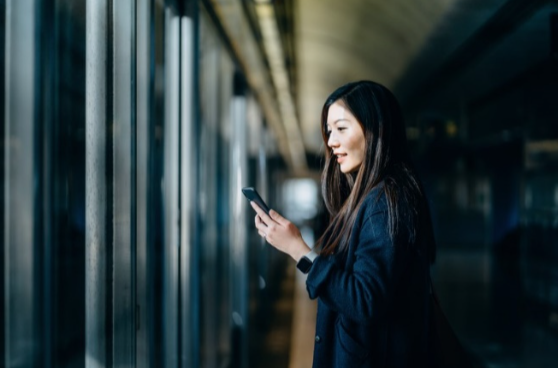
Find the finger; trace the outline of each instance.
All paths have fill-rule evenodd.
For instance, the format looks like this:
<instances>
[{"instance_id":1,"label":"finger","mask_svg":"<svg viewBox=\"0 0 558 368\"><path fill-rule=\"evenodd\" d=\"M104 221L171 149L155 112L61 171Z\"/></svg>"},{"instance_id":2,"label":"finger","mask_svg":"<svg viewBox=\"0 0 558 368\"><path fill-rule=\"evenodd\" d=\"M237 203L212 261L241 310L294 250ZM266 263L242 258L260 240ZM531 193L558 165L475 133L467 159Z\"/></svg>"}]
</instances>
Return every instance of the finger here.
<instances>
[{"instance_id":1,"label":"finger","mask_svg":"<svg viewBox=\"0 0 558 368\"><path fill-rule=\"evenodd\" d=\"M263 222L262 221L259 215L256 215L255 218L255 224L256 228L260 231L264 231L265 232L268 226Z\"/></svg>"},{"instance_id":2,"label":"finger","mask_svg":"<svg viewBox=\"0 0 558 368\"><path fill-rule=\"evenodd\" d=\"M264 222L263 222L261 217L258 215L254 216L257 218L255 218L256 226L258 226L259 225L264 227L268 227L268 225Z\"/></svg>"},{"instance_id":3,"label":"finger","mask_svg":"<svg viewBox=\"0 0 558 368\"><path fill-rule=\"evenodd\" d=\"M266 233L262 231L258 231L258 233L261 237L265 238L266 237Z\"/></svg>"},{"instance_id":4,"label":"finger","mask_svg":"<svg viewBox=\"0 0 558 368\"><path fill-rule=\"evenodd\" d=\"M277 222L281 225L285 225L284 226L289 224L289 222L286 218L282 217L279 213L274 210L271 209L270 212L270 216L273 220Z\"/></svg>"},{"instance_id":5,"label":"finger","mask_svg":"<svg viewBox=\"0 0 558 368\"><path fill-rule=\"evenodd\" d=\"M268 225L275 221L264 212L255 202L251 201L250 203L252 207L257 213L260 217L262 221L263 222Z\"/></svg>"}]
</instances>

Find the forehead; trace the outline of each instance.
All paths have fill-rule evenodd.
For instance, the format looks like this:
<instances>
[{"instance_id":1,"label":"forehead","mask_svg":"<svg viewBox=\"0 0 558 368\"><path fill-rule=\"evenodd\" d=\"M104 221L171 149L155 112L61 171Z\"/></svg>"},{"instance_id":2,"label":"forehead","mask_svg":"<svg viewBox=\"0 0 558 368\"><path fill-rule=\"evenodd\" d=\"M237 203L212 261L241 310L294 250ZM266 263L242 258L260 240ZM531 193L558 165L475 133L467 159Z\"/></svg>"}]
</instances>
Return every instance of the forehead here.
<instances>
[{"instance_id":1,"label":"forehead","mask_svg":"<svg viewBox=\"0 0 558 368\"><path fill-rule=\"evenodd\" d=\"M332 124L338 121L339 120L353 120L354 118L350 111L342 104L338 102L335 102L329 107L327 121L328 124Z\"/></svg>"}]
</instances>

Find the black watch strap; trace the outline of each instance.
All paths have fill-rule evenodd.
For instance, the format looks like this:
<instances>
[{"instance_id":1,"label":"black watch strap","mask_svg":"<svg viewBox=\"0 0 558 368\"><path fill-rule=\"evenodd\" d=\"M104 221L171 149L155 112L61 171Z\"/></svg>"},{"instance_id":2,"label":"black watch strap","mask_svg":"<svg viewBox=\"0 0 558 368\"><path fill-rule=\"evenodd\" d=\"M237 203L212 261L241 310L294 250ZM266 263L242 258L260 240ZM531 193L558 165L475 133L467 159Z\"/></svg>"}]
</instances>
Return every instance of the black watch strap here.
<instances>
[{"instance_id":1,"label":"black watch strap","mask_svg":"<svg viewBox=\"0 0 558 368\"><path fill-rule=\"evenodd\" d=\"M297 268L304 274L308 274L312 266L315 259L318 255L313 251L311 251L300 259L297 264Z\"/></svg>"}]
</instances>

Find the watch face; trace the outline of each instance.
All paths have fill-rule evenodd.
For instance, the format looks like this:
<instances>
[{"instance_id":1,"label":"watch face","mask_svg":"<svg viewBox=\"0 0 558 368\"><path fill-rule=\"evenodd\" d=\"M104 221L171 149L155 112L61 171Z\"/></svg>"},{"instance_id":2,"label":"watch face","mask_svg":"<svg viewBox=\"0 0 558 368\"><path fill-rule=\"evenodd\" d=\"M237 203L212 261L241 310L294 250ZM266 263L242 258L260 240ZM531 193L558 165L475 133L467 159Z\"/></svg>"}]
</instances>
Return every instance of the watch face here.
<instances>
[{"instance_id":1,"label":"watch face","mask_svg":"<svg viewBox=\"0 0 558 368\"><path fill-rule=\"evenodd\" d=\"M312 265L312 261L311 261L306 257L305 256L301 258L297 264L297 268L302 272L306 274L307 273L308 273Z\"/></svg>"}]
</instances>

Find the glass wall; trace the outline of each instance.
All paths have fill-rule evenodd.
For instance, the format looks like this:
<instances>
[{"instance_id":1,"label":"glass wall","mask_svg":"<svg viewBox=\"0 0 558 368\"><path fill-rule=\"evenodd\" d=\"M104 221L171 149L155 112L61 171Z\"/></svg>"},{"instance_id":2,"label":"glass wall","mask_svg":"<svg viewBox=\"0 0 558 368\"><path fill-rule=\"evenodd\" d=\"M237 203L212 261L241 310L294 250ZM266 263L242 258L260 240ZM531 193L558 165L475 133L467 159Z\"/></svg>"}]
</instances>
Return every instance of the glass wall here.
<instances>
[{"instance_id":1,"label":"glass wall","mask_svg":"<svg viewBox=\"0 0 558 368\"><path fill-rule=\"evenodd\" d=\"M265 145L269 138L248 140L248 130L265 133L259 107L209 11L196 1L132 0L0 0L1 91L0 98L1 136L1 227L0 270L4 278L0 286L0 365L8 367L247 367L250 317L258 295L250 285L265 286L266 259L260 257L266 247L249 247L248 228L253 221L240 188L257 185L263 195L267 194ZM263 260L255 272L250 272L249 259Z\"/></svg>"}]
</instances>

